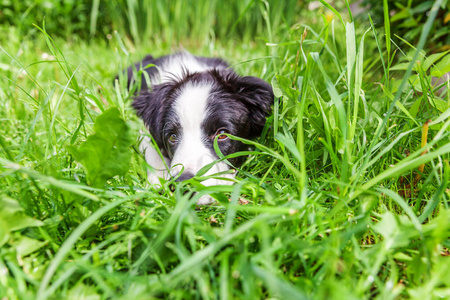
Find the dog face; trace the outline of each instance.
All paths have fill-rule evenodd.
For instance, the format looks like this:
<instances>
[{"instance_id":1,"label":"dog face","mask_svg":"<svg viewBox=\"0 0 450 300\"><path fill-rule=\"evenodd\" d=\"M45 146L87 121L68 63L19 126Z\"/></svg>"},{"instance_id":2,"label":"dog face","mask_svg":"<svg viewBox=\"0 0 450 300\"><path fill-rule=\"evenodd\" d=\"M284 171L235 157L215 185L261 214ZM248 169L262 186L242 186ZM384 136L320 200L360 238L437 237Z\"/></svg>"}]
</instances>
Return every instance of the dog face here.
<instances>
[{"instance_id":1,"label":"dog face","mask_svg":"<svg viewBox=\"0 0 450 300\"><path fill-rule=\"evenodd\" d=\"M229 138L224 134L229 134L247 139L251 139L259 136L265 123L265 119L273 102L273 93L269 84L257 77L240 77L230 70L225 69L219 70L214 69L202 72L185 73L182 78L171 80L154 86L151 91L143 92L135 98L133 106L146 125L159 147L163 155L169 163L170 169L169 175L173 177L179 176L178 180L185 180L191 178L204 166L215 161L218 157L214 149L214 141L216 136L220 150L225 156L245 149L244 144ZM218 162L205 174L208 175L226 171L230 168L225 162ZM206 185L226 184L224 180L208 179L202 183ZM228 160L237 167L242 161L238 158Z\"/></svg>"}]
</instances>

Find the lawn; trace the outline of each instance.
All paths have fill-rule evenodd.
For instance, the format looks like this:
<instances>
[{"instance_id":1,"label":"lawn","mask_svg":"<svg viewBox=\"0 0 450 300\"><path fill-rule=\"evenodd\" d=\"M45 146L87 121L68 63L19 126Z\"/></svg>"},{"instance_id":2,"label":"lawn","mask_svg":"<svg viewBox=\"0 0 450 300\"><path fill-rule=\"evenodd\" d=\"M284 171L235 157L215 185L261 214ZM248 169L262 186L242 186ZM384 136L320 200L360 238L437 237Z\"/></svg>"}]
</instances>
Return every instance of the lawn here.
<instances>
[{"instance_id":1,"label":"lawn","mask_svg":"<svg viewBox=\"0 0 450 300\"><path fill-rule=\"evenodd\" d=\"M359 13L345 1L277 1L253 0L231 1L169 1L40 1L2 1L0 13L0 299L405 299L450 299L450 82L450 3L446 1L368 1L373 7ZM146 180L147 165L139 152L138 135L143 126L130 105L139 83L128 89L120 71L150 53L158 57L184 48L197 55L223 57L239 74L257 76L272 84L275 95L273 110L260 139L247 142L246 161L238 171L235 185L202 187L202 173L187 182L161 181L161 187L149 186ZM210 206L195 206L198 198L208 193L218 201Z\"/></svg>"}]
</instances>

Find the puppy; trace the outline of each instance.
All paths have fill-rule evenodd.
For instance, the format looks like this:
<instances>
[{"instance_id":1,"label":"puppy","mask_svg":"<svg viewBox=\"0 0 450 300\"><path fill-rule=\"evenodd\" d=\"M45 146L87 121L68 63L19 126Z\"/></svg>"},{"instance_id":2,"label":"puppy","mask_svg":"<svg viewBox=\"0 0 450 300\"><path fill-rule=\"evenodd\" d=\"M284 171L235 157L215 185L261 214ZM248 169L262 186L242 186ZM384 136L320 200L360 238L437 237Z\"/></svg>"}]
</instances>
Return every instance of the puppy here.
<instances>
[{"instance_id":1,"label":"puppy","mask_svg":"<svg viewBox=\"0 0 450 300\"><path fill-rule=\"evenodd\" d=\"M142 75L141 88L132 105L154 139L162 154L162 158L153 147L149 137L143 137L140 147L147 162L153 169L148 172L148 181L152 184L159 184L159 178L177 178L176 182L193 178L201 168L215 161L218 157L214 149L214 141L217 137L219 149L225 156L235 152L245 150L245 144L228 138L227 134L247 139L252 139L259 136L265 124L266 117L270 112L274 97L271 86L259 78L247 76L243 77L236 74L223 59L198 57L186 52L182 52L155 59L151 56L146 56L143 61L136 64L134 68L138 70L142 67L151 66L145 69L148 76ZM205 176L221 173L216 177L202 181L205 186L233 183L234 174L227 172L231 167L221 160L212 166ZM201 197L197 204L202 205L213 203L212 197ZM133 66L127 70L129 87L133 84ZM228 161L237 168L242 163L242 159L233 158Z\"/></svg>"}]
</instances>

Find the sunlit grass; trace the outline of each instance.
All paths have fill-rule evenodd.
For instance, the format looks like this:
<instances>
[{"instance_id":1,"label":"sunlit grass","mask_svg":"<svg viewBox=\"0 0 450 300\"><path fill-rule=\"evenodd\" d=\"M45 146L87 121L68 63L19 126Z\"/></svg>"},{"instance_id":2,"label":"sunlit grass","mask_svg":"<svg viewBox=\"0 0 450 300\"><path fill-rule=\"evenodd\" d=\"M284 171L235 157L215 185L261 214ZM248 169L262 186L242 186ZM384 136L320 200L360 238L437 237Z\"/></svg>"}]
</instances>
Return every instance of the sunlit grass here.
<instances>
[{"instance_id":1,"label":"sunlit grass","mask_svg":"<svg viewBox=\"0 0 450 300\"><path fill-rule=\"evenodd\" d=\"M276 298L283 299L445 298L450 296L448 249L450 245L449 156L450 96L432 78L447 68L449 53L428 54L426 42L435 14L431 12L418 45L398 49L388 25L350 22L350 15L320 8L328 13L323 20L314 14L298 24L293 15L288 26L274 16L277 7L258 1L258 17L247 15L245 4L241 7L245 21L264 28L242 34L231 30L230 38L214 39L199 20L194 27L195 39L184 32L173 34L177 26L163 23L159 36L134 42L122 32L113 32L106 40L66 41L44 30L44 24L28 29L39 31L34 37L17 38L19 31L2 29L0 63L0 296L6 299L154 298L183 299L195 298L246 299ZM204 187L196 182L185 183L163 182L160 188L149 187L146 181L146 164L138 150L138 140L125 150L131 156L126 173L119 172L103 182L90 183L88 162L70 154L97 132L93 124L114 107L128 126L122 127L124 134L137 134L142 125L130 107L133 90L126 90L124 79L114 80L119 71L148 53L158 56L172 51L180 44L197 55L224 57L241 74L258 76L272 83L276 97L273 112L260 139L246 142L253 147L233 186ZM197 199L207 193L218 199L214 206L196 207ZM149 23L146 27L132 29L134 35L158 25ZM174 14L183 15L181 5L174 7ZM113 164L117 156L113 155L107 164Z\"/></svg>"}]
</instances>

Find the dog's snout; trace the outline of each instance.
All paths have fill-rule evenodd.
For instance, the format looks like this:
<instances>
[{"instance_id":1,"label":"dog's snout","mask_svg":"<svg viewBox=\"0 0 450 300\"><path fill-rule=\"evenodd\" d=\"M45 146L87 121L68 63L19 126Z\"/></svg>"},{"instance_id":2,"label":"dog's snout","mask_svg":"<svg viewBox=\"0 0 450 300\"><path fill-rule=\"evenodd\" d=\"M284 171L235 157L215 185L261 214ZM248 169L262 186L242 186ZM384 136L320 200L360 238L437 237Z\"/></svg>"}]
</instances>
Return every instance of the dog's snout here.
<instances>
[{"instance_id":1,"label":"dog's snout","mask_svg":"<svg viewBox=\"0 0 450 300\"><path fill-rule=\"evenodd\" d=\"M179 182L184 181L190 179L194 177L194 174L189 172L184 172L186 173L183 173L174 181Z\"/></svg>"}]
</instances>

